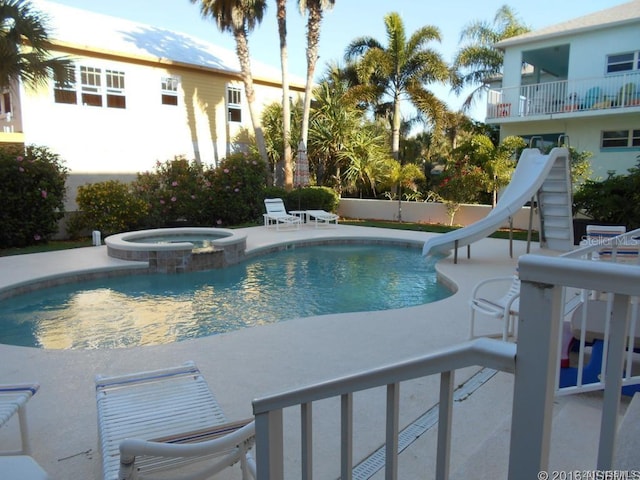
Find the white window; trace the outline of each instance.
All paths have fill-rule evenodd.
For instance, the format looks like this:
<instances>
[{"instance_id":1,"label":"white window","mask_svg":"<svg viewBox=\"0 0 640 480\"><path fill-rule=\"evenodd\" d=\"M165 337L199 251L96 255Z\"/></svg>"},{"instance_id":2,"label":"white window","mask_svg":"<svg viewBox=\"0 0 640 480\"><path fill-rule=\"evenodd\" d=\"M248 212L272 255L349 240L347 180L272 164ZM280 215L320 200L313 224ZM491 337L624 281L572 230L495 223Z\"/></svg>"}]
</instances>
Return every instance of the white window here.
<instances>
[{"instance_id":1,"label":"white window","mask_svg":"<svg viewBox=\"0 0 640 480\"><path fill-rule=\"evenodd\" d=\"M101 79L102 73L101 69L93 67L81 66L80 68L81 82L81 88L82 104L88 106L103 106L102 95L102 86Z\"/></svg>"},{"instance_id":2,"label":"white window","mask_svg":"<svg viewBox=\"0 0 640 480\"><path fill-rule=\"evenodd\" d=\"M117 108L122 109L126 108L125 83L125 72L109 69L103 69L95 67L80 65L77 74L75 66L70 67L67 77L64 82L60 79L54 79L54 101L57 103L78 104L78 94L80 94L80 104L87 106L96 106L101 107L105 105L110 108Z\"/></svg>"},{"instance_id":3,"label":"white window","mask_svg":"<svg viewBox=\"0 0 640 480\"><path fill-rule=\"evenodd\" d=\"M227 99L228 121L231 122L242 122L242 113L241 109L242 97L242 91L239 87L231 86L227 86Z\"/></svg>"},{"instance_id":4,"label":"white window","mask_svg":"<svg viewBox=\"0 0 640 480\"><path fill-rule=\"evenodd\" d=\"M77 89L76 70L74 66L70 66L66 68L66 78L64 79L54 78L54 101L57 103L76 104L78 103L77 96Z\"/></svg>"},{"instance_id":5,"label":"white window","mask_svg":"<svg viewBox=\"0 0 640 480\"><path fill-rule=\"evenodd\" d=\"M607 73L615 73L636 70L640 70L640 51L631 52L608 55L607 58Z\"/></svg>"},{"instance_id":6,"label":"white window","mask_svg":"<svg viewBox=\"0 0 640 480\"><path fill-rule=\"evenodd\" d=\"M4 91L0 96L0 115L12 114L11 113L12 109L11 104L11 96L9 92L10 91Z\"/></svg>"},{"instance_id":7,"label":"white window","mask_svg":"<svg viewBox=\"0 0 640 480\"><path fill-rule=\"evenodd\" d=\"M114 108L126 108L125 85L125 76L124 72L106 69L105 73L106 77L106 87L107 107Z\"/></svg>"},{"instance_id":8,"label":"white window","mask_svg":"<svg viewBox=\"0 0 640 480\"><path fill-rule=\"evenodd\" d=\"M179 78L174 76L167 77L162 77L161 82L161 100L162 104L167 105L178 105L178 92Z\"/></svg>"},{"instance_id":9,"label":"white window","mask_svg":"<svg viewBox=\"0 0 640 480\"><path fill-rule=\"evenodd\" d=\"M613 131L602 131L601 146L602 149L615 148L623 148L640 147L640 130L617 130Z\"/></svg>"}]
</instances>

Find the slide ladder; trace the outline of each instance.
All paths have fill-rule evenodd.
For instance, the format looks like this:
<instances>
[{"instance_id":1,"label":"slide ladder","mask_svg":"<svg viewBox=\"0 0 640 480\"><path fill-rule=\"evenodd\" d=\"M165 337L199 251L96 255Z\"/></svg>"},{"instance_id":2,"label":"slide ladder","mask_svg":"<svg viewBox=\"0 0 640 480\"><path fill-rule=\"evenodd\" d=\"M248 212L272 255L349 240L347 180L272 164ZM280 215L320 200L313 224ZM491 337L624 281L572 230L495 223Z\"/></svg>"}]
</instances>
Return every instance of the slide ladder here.
<instances>
[{"instance_id":1,"label":"slide ladder","mask_svg":"<svg viewBox=\"0 0 640 480\"><path fill-rule=\"evenodd\" d=\"M563 157L558 157L551 168L537 194L537 198L540 217L540 246L546 248L561 251L569 251L573 249L573 231L572 192L569 162Z\"/></svg>"}]
</instances>

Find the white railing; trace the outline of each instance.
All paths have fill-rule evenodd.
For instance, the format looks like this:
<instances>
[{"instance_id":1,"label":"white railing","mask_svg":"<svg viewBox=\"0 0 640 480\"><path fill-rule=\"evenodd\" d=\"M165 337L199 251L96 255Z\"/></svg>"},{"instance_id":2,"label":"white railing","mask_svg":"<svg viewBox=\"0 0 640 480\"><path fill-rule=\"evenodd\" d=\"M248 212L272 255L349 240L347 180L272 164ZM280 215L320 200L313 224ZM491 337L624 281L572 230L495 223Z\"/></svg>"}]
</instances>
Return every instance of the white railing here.
<instances>
[{"instance_id":1,"label":"white railing","mask_svg":"<svg viewBox=\"0 0 640 480\"><path fill-rule=\"evenodd\" d=\"M353 459L353 393L386 386L385 467L385 479L396 479L398 468L398 443L400 404L399 393L400 383L433 375L440 375L440 383L438 425L438 441L436 456L436 479L449 479L449 465L455 370L476 365L512 373L515 365L515 344L484 338L456 346L419 358L366 371L361 373L255 400L253 405L256 422L256 455L258 480L291 478L312 479L313 454L312 441L313 426L312 417L313 403L325 399L338 397L340 401L340 437L335 440L341 445L340 480L352 479ZM301 434L301 472L291 472L285 477L284 461L283 410L289 407L300 408ZM291 458L291 452L287 452L287 458Z\"/></svg>"},{"instance_id":2,"label":"white railing","mask_svg":"<svg viewBox=\"0 0 640 480\"><path fill-rule=\"evenodd\" d=\"M594 291L605 292L611 303L604 341L608 350L608 361L598 388L605 390L597 469L610 470L612 465L619 405L622 385L640 384L640 377L629 377L624 369L623 357L633 355L628 338L627 311L633 297L640 297L640 268L634 265L574 258L525 255L519 261L521 289L517 352L515 344L487 339L480 339L401 363L376 368L357 374L255 400L253 405L256 422L256 456L259 480L290 478L311 479L314 459L312 409L314 402L330 398L340 398L340 435L334 441L341 446L340 462L341 480L351 479L353 466L353 393L386 386L385 479L396 479L398 474L399 387L401 382L433 375L440 375L439 412L435 479L443 480L449 479L454 371L469 366L478 365L509 372L515 370L514 393L509 464L509 478L536 478L537 472L548 470L548 463L553 401L558 392L559 366L561 357L563 324L566 314L567 292ZM285 472L284 427L284 411L289 408L300 409L300 462L300 472ZM565 393L577 392L578 387L570 387ZM576 255L582 257L589 254L581 250ZM286 458L291 459L293 453L287 450ZM322 457L321 462L326 463L330 460Z\"/></svg>"},{"instance_id":3,"label":"white railing","mask_svg":"<svg viewBox=\"0 0 640 480\"><path fill-rule=\"evenodd\" d=\"M565 315L565 300L568 290L595 292L607 298L607 314L593 319L604 331L604 347L606 351L606 366L602 370L601 380L597 386L566 389L564 393L572 393L596 388L604 390L597 466L598 470L611 470L613 459L622 387L640 384L640 377L627 376L623 358L634 355L629 339L630 307L640 295L640 268L636 265L613 262L587 260L583 258L549 257L526 255L518 260L521 283L517 360L516 364L509 478L530 478L534 469L545 470L548 463L551 416L554 396L558 393L559 370ZM527 476L517 475L523 472L530 472Z\"/></svg>"},{"instance_id":4,"label":"white railing","mask_svg":"<svg viewBox=\"0 0 640 480\"><path fill-rule=\"evenodd\" d=\"M611 109L640 107L640 72L583 79L548 82L489 90L487 105L487 118L513 118L566 113L599 111Z\"/></svg>"},{"instance_id":5,"label":"white railing","mask_svg":"<svg viewBox=\"0 0 640 480\"><path fill-rule=\"evenodd\" d=\"M573 311L565 312L565 331L561 334L564 341L570 333L573 340L572 349L574 353L569 367L560 371L557 394L562 395L603 389L607 367L608 352L612 330L611 326L612 312L614 307L613 296L604 284L600 289L594 290L585 289L565 291L565 297L578 296L580 300L579 307ZM607 238L585 238L581 243L581 247L571 252L565 253L562 257L617 264L640 265L640 229L620 235ZM639 314L637 297L630 297L624 342L625 350L622 385L626 389L632 390L632 386L640 384L640 375L633 375L633 363L639 361L634 350L640 349L640 327L638 319Z\"/></svg>"}]
</instances>

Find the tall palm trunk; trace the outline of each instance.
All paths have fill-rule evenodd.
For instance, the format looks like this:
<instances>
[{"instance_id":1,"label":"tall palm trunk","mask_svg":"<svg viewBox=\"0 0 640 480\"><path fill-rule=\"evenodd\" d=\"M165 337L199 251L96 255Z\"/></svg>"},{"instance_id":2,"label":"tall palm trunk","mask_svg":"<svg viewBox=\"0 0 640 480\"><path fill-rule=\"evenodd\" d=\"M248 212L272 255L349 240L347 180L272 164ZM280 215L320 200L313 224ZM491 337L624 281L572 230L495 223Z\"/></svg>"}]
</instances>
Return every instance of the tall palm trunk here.
<instances>
[{"instance_id":1,"label":"tall palm trunk","mask_svg":"<svg viewBox=\"0 0 640 480\"><path fill-rule=\"evenodd\" d=\"M394 93L393 106L392 133L392 155L394 159L399 160L400 140L401 117L400 92L397 88Z\"/></svg>"},{"instance_id":2,"label":"tall palm trunk","mask_svg":"<svg viewBox=\"0 0 640 480\"><path fill-rule=\"evenodd\" d=\"M282 78L282 104L283 126L283 155L284 177L284 185L287 190L291 190L293 186L292 151L290 142L291 130L291 122L289 92L288 69L287 33L286 22L286 0L277 0L277 16L280 41L281 74Z\"/></svg>"},{"instance_id":3,"label":"tall palm trunk","mask_svg":"<svg viewBox=\"0 0 640 480\"><path fill-rule=\"evenodd\" d=\"M233 29L233 35L236 42L236 51L239 61L241 70L241 74L245 89L245 93L253 128L255 133L257 147L260 155L267 165L267 170L269 174L268 159L263 129L261 123L260 117L255 106L255 95L251 70L250 58L247 37L247 30L242 26Z\"/></svg>"},{"instance_id":4,"label":"tall palm trunk","mask_svg":"<svg viewBox=\"0 0 640 480\"><path fill-rule=\"evenodd\" d=\"M306 51L307 67L307 71L301 133L302 141L306 147L308 137L310 110L313 85L313 79L318 56L318 48L320 33L320 26L323 18L322 7L319 2L310 4L307 26L307 47Z\"/></svg>"}]
</instances>

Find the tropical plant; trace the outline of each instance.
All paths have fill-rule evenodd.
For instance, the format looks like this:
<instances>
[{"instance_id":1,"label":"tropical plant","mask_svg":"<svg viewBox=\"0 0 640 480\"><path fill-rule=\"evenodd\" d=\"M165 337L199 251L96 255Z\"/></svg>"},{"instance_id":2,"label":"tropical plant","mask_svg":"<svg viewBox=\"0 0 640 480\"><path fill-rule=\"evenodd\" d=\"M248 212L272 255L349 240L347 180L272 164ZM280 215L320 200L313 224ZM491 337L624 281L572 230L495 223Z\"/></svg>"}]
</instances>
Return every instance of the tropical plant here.
<instances>
[{"instance_id":1,"label":"tropical plant","mask_svg":"<svg viewBox=\"0 0 640 480\"><path fill-rule=\"evenodd\" d=\"M310 164L318 185L333 186L340 188L340 181L345 159L339 154L349 142L350 135L361 127L363 123L363 114L348 99L348 86L342 82L331 83L323 82L314 90L315 106L310 123L308 152Z\"/></svg>"},{"instance_id":2,"label":"tropical plant","mask_svg":"<svg viewBox=\"0 0 640 480\"><path fill-rule=\"evenodd\" d=\"M507 136L497 147L487 135L473 135L461 144L453 153L454 158L465 159L470 163L481 168L488 175L484 191L490 193L492 197L492 206L496 205L498 191L509 183L511 176L516 164L514 155L520 150L526 146L526 142L519 136Z\"/></svg>"},{"instance_id":3,"label":"tropical plant","mask_svg":"<svg viewBox=\"0 0 640 480\"><path fill-rule=\"evenodd\" d=\"M261 157L265 163L265 168L268 161L262 127L255 103L255 93L253 85L248 38L248 34L261 22L266 9L266 0L189 0L193 3L199 3L202 16L206 18L210 17L215 20L219 30L223 32L230 32L234 37L236 44L236 52L240 64L241 74L244 85L246 98L255 135L257 147Z\"/></svg>"},{"instance_id":4,"label":"tropical plant","mask_svg":"<svg viewBox=\"0 0 640 480\"><path fill-rule=\"evenodd\" d=\"M443 171L439 185L434 190L445 202L450 221L449 225L453 225L455 215L463 203L476 203L480 198L482 192L485 191L488 183L488 175L481 167L473 164L468 156L461 159L454 161L448 163Z\"/></svg>"},{"instance_id":5,"label":"tropical plant","mask_svg":"<svg viewBox=\"0 0 640 480\"><path fill-rule=\"evenodd\" d=\"M626 175L609 172L608 177L602 181L586 180L575 192L573 198L574 212L583 214L592 219L596 223L602 223L622 225L626 225L629 231L640 227L640 210L636 207L640 201L640 160L637 165L629 169Z\"/></svg>"},{"instance_id":6,"label":"tropical plant","mask_svg":"<svg viewBox=\"0 0 640 480\"><path fill-rule=\"evenodd\" d=\"M282 100L281 104L282 138L283 155L282 153L284 176L284 188L288 190L293 188L292 150L290 141L291 125L288 71L287 37L286 16L286 0L276 0L277 8L277 16L280 45L281 72L282 82Z\"/></svg>"},{"instance_id":7,"label":"tropical plant","mask_svg":"<svg viewBox=\"0 0 640 480\"><path fill-rule=\"evenodd\" d=\"M386 139L384 135L376 125L370 124L353 131L343 149L338 154L339 158L347 165L344 174L345 187L347 191L356 191L362 199L364 191L370 192L373 197L377 197L376 185L384 180L390 156L386 143Z\"/></svg>"},{"instance_id":8,"label":"tropical plant","mask_svg":"<svg viewBox=\"0 0 640 480\"><path fill-rule=\"evenodd\" d=\"M283 161L283 153L285 148L283 144L285 138L282 119L283 117L283 109L280 102L275 102L265 106L262 112L261 121L263 125L265 138L265 143L270 163L272 167ZM290 150L295 151L301 139L301 134L300 130L303 105L301 100L299 99L292 103L290 110L290 121L291 129L289 135L287 136Z\"/></svg>"},{"instance_id":9,"label":"tropical plant","mask_svg":"<svg viewBox=\"0 0 640 480\"><path fill-rule=\"evenodd\" d=\"M29 87L36 88L43 85L54 75L59 79L63 80L67 78L67 66L70 60L60 57L50 59L48 27L45 16L34 8L29 0L0 0L0 90L11 87L12 83L19 80Z\"/></svg>"},{"instance_id":10,"label":"tropical plant","mask_svg":"<svg viewBox=\"0 0 640 480\"><path fill-rule=\"evenodd\" d=\"M428 42L441 40L439 28L432 26L425 26L417 30L407 39L403 21L398 13L388 13L384 18L388 42L386 47L373 37L361 37L354 40L347 47L344 58L348 61L357 60L356 68L361 85L356 87L361 97L380 105L385 98L389 106L387 112L391 127L391 150L394 158L399 159L399 149L401 120L401 99L406 95L414 106L434 123L438 122L447 107L426 86L434 82L446 82L450 75L448 67L439 53L427 46Z\"/></svg>"},{"instance_id":11,"label":"tropical plant","mask_svg":"<svg viewBox=\"0 0 640 480\"><path fill-rule=\"evenodd\" d=\"M402 222L402 205L403 189L409 189L416 194L418 188L417 183L418 180L424 180L425 176L422 170L418 165L411 163L403 164L392 158L386 161L386 172L383 184L390 189L389 196L390 199L395 198L398 200L398 213L397 217L398 221Z\"/></svg>"},{"instance_id":12,"label":"tropical plant","mask_svg":"<svg viewBox=\"0 0 640 480\"><path fill-rule=\"evenodd\" d=\"M330 8L335 4L335 0L298 0L299 5L301 12L308 11L307 30L307 46L306 50L307 68L301 135L305 148L308 142L308 135L311 106L312 92L314 84L314 78L315 69L318 57L318 48L320 36L320 29L323 17L324 10Z\"/></svg>"},{"instance_id":13,"label":"tropical plant","mask_svg":"<svg viewBox=\"0 0 640 480\"><path fill-rule=\"evenodd\" d=\"M45 147L36 146L20 147L7 146L0 148L0 185L2 185L2 199L3 205L0 211L0 247L20 247L45 242L58 231L58 222L64 214L65 183L68 171L60 158Z\"/></svg>"},{"instance_id":14,"label":"tropical plant","mask_svg":"<svg viewBox=\"0 0 640 480\"><path fill-rule=\"evenodd\" d=\"M492 23L485 21L475 21L466 26L461 33L460 40L461 46L455 56L453 66L457 73L454 82L454 91L459 94L465 87L474 87L463 103L463 109L466 110L472 106L474 102L487 88L487 81L500 76L502 72L504 53L494 46L498 41L528 32L530 28L520 21L511 7L504 5L497 12Z\"/></svg>"}]
</instances>

